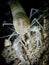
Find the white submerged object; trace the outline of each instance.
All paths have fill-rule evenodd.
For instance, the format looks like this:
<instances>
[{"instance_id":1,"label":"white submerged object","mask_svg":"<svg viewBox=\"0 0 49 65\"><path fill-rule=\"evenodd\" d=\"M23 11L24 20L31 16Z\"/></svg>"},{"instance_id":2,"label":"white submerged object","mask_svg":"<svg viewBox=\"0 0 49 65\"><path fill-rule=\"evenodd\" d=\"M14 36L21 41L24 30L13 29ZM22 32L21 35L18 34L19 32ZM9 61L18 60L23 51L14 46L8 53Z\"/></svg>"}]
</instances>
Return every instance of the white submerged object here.
<instances>
[{"instance_id":1,"label":"white submerged object","mask_svg":"<svg viewBox=\"0 0 49 65\"><path fill-rule=\"evenodd\" d=\"M34 27L30 29L30 31L35 32L36 41L37 45L38 48L40 42L40 45L42 45L42 38L40 30L37 26L34 26Z\"/></svg>"},{"instance_id":2,"label":"white submerged object","mask_svg":"<svg viewBox=\"0 0 49 65\"><path fill-rule=\"evenodd\" d=\"M24 64L26 62L18 46L19 44L19 42L21 42L18 36L17 40L16 38L13 45L13 47L16 52L17 57L18 55L19 60L21 60Z\"/></svg>"},{"instance_id":3,"label":"white submerged object","mask_svg":"<svg viewBox=\"0 0 49 65\"><path fill-rule=\"evenodd\" d=\"M39 27L34 25L37 21L38 25L39 24L38 21L35 20L37 19L34 19L35 22L32 21L32 22L31 26L28 18L29 17L27 17L25 12L21 6L20 7L19 3L15 4L17 3L12 4L14 3L11 3L11 8L13 16L13 24L15 31L9 36L8 40L5 40L5 50L3 50L3 52L8 49L10 44L10 49L11 47L12 46L14 52L13 53L16 53L14 54L18 57L15 58L19 60L16 60L16 63L18 62L17 61L22 62L22 64L23 65L23 64L26 65L30 65L30 63L34 62L35 58L36 60L39 54L40 57L39 50L40 50L39 46L42 46L42 36L40 31L41 27L40 25ZM15 35L16 35L16 39L15 37L14 41L11 42L13 43L11 46L11 44L10 39ZM9 54L9 51L8 53L8 55L11 55L10 58L11 58L11 56L13 55L14 56L12 53ZM21 63L19 63L20 65L21 65ZM17 65L19 64L14 64ZM12 51L10 51L11 53ZM7 58L7 54L6 57ZM9 59L11 60L13 59L11 59ZM6 48L7 46L7 49ZM6 53L5 52L5 54L6 54ZM15 62L15 59L14 60ZM8 61L9 60L7 60L7 61Z\"/></svg>"}]
</instances>

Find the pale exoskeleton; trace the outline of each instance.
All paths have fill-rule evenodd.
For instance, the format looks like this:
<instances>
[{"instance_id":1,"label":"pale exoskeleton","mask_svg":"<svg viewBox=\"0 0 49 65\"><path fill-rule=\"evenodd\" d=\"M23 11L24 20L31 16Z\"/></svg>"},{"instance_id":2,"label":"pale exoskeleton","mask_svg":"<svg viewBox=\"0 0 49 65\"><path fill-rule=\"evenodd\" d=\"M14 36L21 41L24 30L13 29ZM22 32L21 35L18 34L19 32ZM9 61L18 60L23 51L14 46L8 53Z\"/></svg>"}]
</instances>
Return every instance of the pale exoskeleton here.
<instances>
[{"instance_id":1,"label":"pale exoskeleton","mask_svg":"<svg viewBox=\"0 0 49 65\"><path fill-rule=\"evenodd\" d=\"M40 46L42 44L42 40L41 40L41 34L39 29L38 26L35 25L35 26L33 26L33 23L31 25L28 17L26 16L26 13L23 11L23 8L21 8L21 6L18 4L15 3L15 4L11 4L12 5L11 8L13 7L13 9L11 9L12 10L12 14L13 14L13 25L15 30L14 33L9 37L8 40L6 40L6 42L5 42L5 50L3 50L3 54L6 54L7 52L4 51L9 51L7 50L8 49L10 50L11 49L11 46L13 50L11 50L10 52L8 52L8 55L5 55L6 58L8 58L8 59L6 59L8 61L8 59L11 61L12 60L11 57L12 56L12 58L14 57L15 59L12 59L15 60L17 64L13 64L13 65L21 65L22 62L22 65L24 64L24 65L30 65L31 62L34 62L35 59L38 57L38 53L39 53L39 43L40 43ZM9 42L8 42L8 44L7 44L7 41L10 41L10 39L12 36L14 36L15 33L16 31L16 35L18 35L15 40L12 42L12 46L11 43L9 44ZM16 7L16 6L18 6ZM15 7L15 8L14 8ZM13 12L14 11L14 12ZM13 50L14 50L14 51ZM13 52L12 52L13 51ZM5 53L4 52L5 52ZM12 55L13 55L13 56ZM10 57L9 56L10 56ZM18 59L18 60L17 60ZM18 62L18 63L17 62Z\"/></svg>"},{"instance_id":2,"label":"pale exoskeleton","mask_svg":"<svg viewBox=\"0 0 49 65\"><path fill-rule=\"evenodd\" d=\"M16 19L13 21L13 24L14 24L15 30L19 35L18 41L20 39L20 43L23 40L24 43L22 43L23 46L25 50L27 52L27 54L31 62L31 58L33 62L33 58L36 59L34 58L34 54L36 56L36 53L38 53L39 50L39 46L41 46L42 45L42 36L40 31L41 30L41 27L40 26L39 27L35 25L34 27L32 24L30 25L29 23L29 21L27 22L25 18L23 19L23 17L21 18L21 16L18 16L19 18L16 17ZM32 57L33 54L33 57ZM17 20L17 19L19 19ZM31 33L31 32L33 32ZM27 39L25 40L25 39ZM20 15L20 14L19 14ZM22 14L21 15L22 15ZM24 20L24 21L23 21ZM23 23L24 23L24 24ZM26 24L26 25L25 24ZM28 25L27 24L28 24ZM32 25L32 26L31 25ZM15 43L16 44L16 43ZM24 43L25 43L25 44ZM24 44L24 45L23 44ZM14 48L15 48L15 47Z\"/></svg>"}]
</instances>

